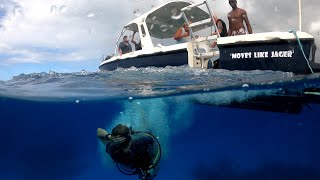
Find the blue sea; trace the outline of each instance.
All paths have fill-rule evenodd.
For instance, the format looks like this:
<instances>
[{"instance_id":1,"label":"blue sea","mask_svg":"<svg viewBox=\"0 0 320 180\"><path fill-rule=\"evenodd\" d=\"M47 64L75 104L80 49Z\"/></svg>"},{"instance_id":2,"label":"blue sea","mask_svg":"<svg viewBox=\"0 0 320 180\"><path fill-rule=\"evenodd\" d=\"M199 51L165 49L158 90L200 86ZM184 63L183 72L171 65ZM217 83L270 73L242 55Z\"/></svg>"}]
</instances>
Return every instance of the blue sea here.
<instances>
[{"instance_id":1,"label":"blue sea","mask_svg":"<svg viewBox=\"0 0 320 180\"><path fill-rule=\"evenodd\" d=\"M105 128L110 131L117 123L126 124L135 130L152 132L161 143L162 157L159 165L160 169L155 179L212 180L243 180L247 179L272 180L320 180L320 104L319 93L306 94L306 89L320 89L320 74L302 75L273 71L239 71L194 69L184 66L180 67L118 69L111 72L90 72L60 73L51 71L46 73L20 74L7 81L0 81L0 180L93 180L98 179L121 180L139 179L137 176L127 176L119 172L111 158L105 153L105 149L96 136L97 127Z\"/></svg>"}]
</instances>

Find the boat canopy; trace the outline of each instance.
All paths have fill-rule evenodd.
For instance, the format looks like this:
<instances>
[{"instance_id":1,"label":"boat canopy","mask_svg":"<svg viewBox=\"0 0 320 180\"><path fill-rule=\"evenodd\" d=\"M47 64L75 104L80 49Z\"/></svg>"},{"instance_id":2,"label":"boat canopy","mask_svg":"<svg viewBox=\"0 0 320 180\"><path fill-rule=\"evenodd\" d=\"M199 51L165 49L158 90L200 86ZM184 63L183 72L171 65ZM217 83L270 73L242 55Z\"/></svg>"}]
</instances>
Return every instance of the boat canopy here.
<instances>
[{"instance_id":1,"label":"boat canopy","mask_svg":"<svg viewBox=\"0 0 320 180\"><path fill-rule=\"evenodd\" d=\"M171 1L160 6L144 14L127 24L125 28L132 31L138 31L138 26L136 25L145 22L147 26L150 36L156 38L163 39L172 38L179 27L182 27L185 21L182 15L181 9L192 4L191 2L183 1ZM196 7L189 10L185 11L185 13L189 21L196 22L206 19L210 18L209 12L206 12L200 8ZM192 30L195 32L208 27L206 26L200 26Z\"/></svg>"}]
</instances>

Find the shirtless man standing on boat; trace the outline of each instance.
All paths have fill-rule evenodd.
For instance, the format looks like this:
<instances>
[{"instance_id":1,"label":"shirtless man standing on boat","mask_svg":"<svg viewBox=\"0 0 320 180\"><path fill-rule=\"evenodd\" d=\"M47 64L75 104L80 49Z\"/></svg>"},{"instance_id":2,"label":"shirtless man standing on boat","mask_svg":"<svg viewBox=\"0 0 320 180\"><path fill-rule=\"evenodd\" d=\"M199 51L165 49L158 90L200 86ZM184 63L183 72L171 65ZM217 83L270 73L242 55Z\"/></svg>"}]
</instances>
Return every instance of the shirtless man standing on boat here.
<instances>
[{"instance_id":1,"label":"shirtless man standing on boat","mask_svg":"<svg viewBox=\"0 0 320 180\"><path fill-rule=\"evenodd\" d=\"M229 25L228 36L242 35L247 34L247 33L252 34L252 30L247 14L247 12L243 9L237 7L237 0L229 0L229 3L233 10L230 12L228 14ZM243 21L245 22L247 27L247 31L246 31Z\"/></svg>"}]
</instances>

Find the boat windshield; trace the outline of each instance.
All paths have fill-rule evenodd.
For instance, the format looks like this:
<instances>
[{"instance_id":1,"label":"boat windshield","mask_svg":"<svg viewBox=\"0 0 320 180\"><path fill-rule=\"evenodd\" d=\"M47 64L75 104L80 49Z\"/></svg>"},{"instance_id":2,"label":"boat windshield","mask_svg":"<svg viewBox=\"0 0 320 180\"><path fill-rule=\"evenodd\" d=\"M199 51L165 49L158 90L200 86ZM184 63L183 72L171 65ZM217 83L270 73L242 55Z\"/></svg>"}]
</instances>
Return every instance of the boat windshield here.
<instances>
[{"instance_id":1,"label":"boat windshield","mask_svg":"<svg viewBox=\"0 0 320 180\"><path fill-rule=\"evenodd\" d=\"M176 1L176 2L169 3L161 8L158 9L148 15L145 21L146 21L147 27L153 43L155 46L159 44L164 46L176 44L186 42L190 40L189 38L185 38L178 41L174 40L173 38L177 31L183 27L185 22L181 9L191 4L187 2ZM190 23L197 22L210 18L209 13L200 8L196 7L189 10L185 11L185 15ZM192 28L195 36L206 36L210 35L209 33L213 31L211 26L200 26L196 28Z\"/></svg>"}]
</instances>

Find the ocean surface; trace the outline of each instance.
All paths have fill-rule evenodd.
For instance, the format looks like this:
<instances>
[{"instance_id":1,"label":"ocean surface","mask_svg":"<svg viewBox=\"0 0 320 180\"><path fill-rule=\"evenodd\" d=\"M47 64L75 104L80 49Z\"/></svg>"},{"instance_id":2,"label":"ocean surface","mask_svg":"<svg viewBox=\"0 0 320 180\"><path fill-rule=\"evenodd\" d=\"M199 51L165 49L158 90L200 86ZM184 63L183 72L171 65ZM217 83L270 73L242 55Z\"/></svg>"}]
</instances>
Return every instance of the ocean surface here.
<instances>
[{"instance_id":1,"label":"ocean surface","mask_svg":"<svg viewBox=\"0 0 320 180\"><path fill-rule=\"evenodd\" d=\"M110 72L93 72L59 73L51 71L47 73L22 74L7 81L0 81L0 180L75 180L100 179L121 180L138 179L138 176L127 176L120 173L96 137L96 129L100 127L110 131L117 124L122 123L130 126L135 130L152 132L158 139L161 145L162 157L159 165L160 169L155 179L212 180L254 179L265 180L275 180L282 179L298 180L320 179L320 107L319 102L320 74L302 75L271 71L247 71L203 70L180 66L182 67L120 69Z\"/></svg>"}]
</instances>

